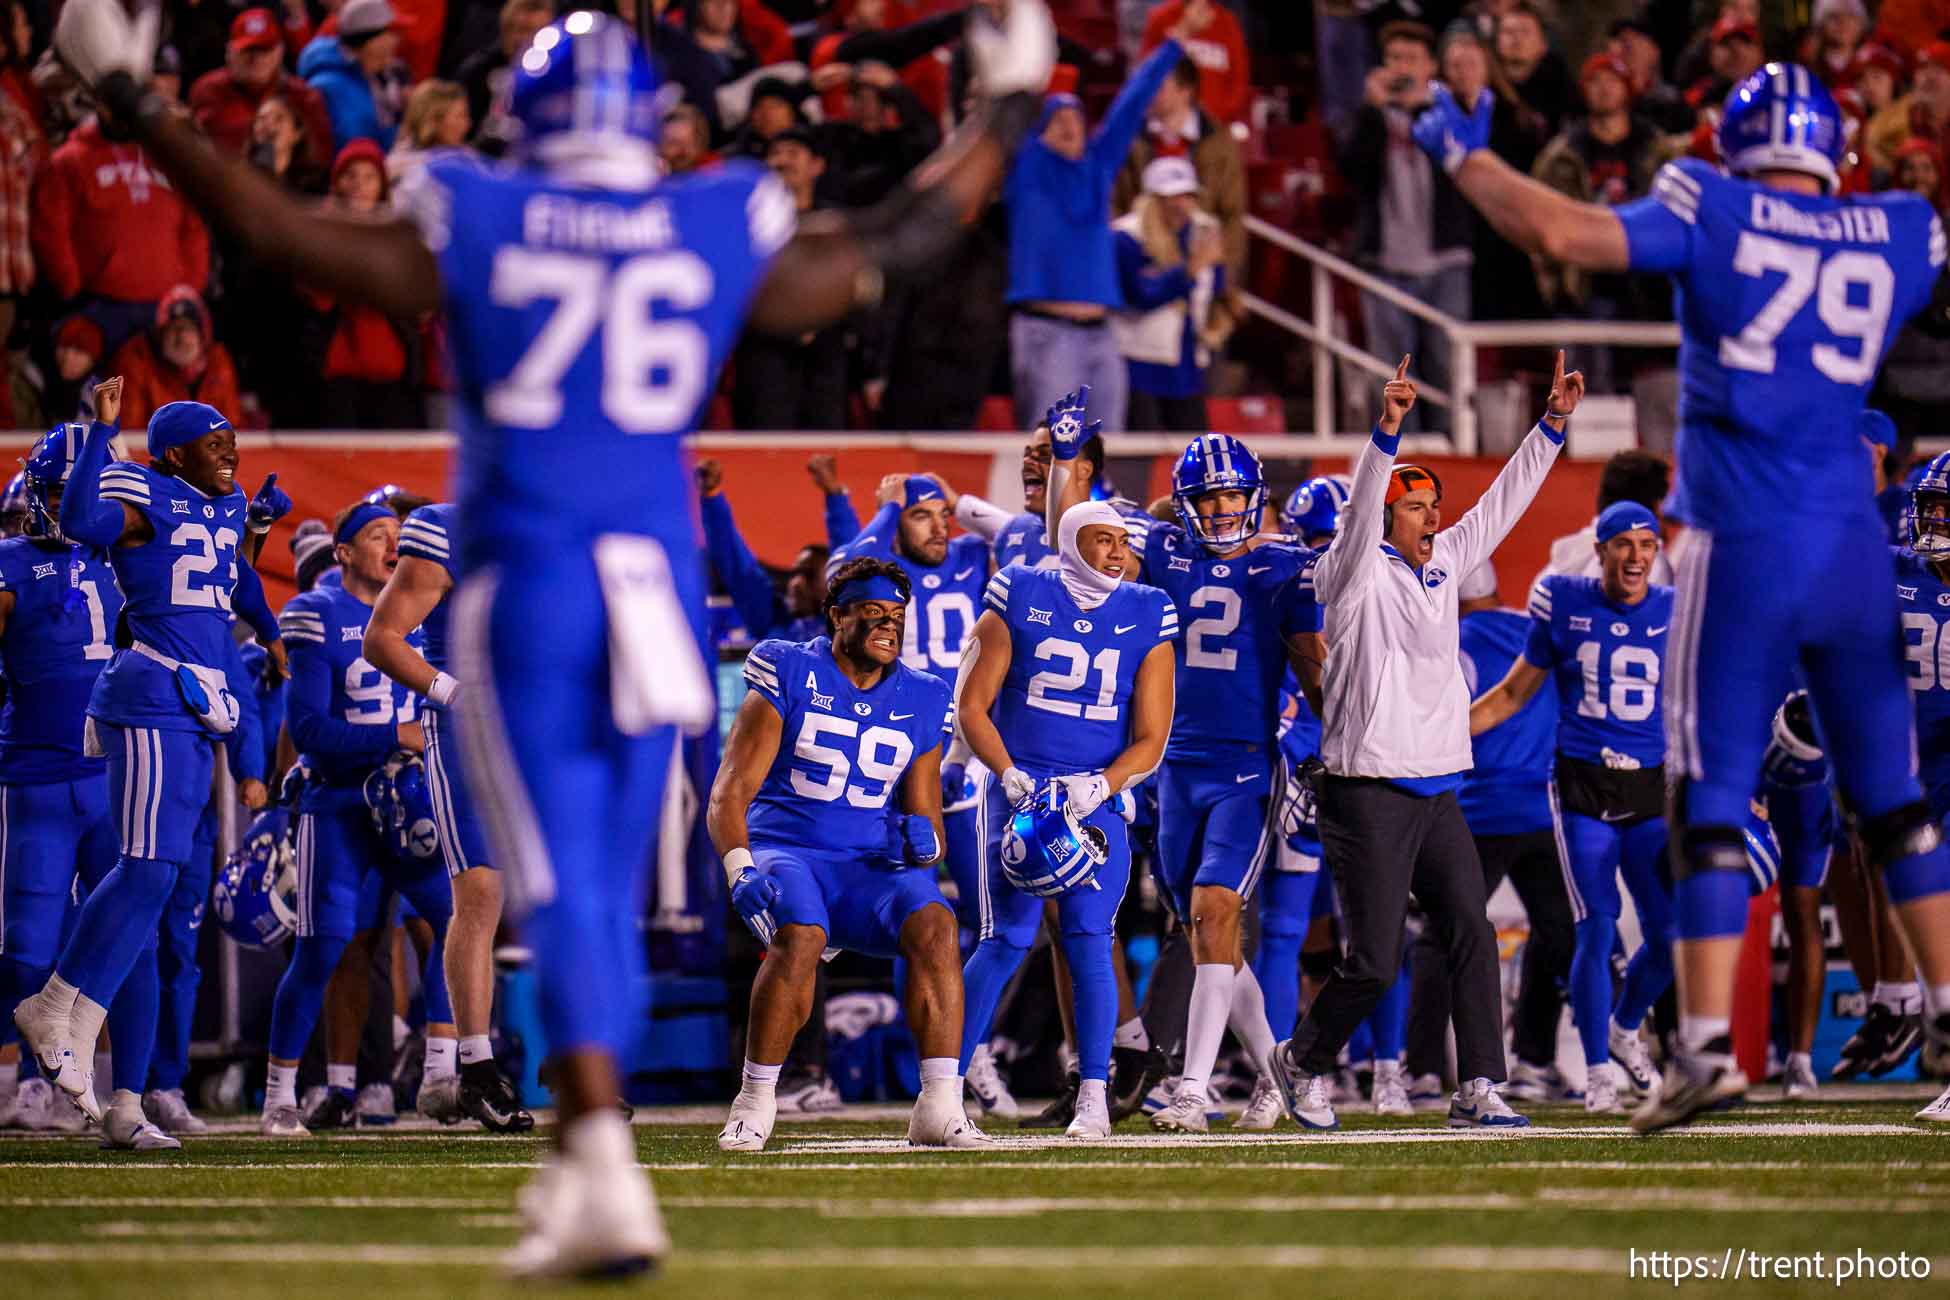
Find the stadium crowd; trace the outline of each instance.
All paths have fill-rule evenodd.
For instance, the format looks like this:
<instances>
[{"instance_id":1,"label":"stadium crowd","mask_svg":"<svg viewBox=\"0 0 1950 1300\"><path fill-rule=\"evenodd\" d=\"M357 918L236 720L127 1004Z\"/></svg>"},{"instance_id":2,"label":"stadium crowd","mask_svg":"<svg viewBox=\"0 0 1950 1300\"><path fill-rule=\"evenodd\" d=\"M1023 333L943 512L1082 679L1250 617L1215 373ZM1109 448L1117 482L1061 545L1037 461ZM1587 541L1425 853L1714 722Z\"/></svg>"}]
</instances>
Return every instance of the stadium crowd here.
<instances>
[{"instance_id":1,"label":"stadium crowd","mask_svg":"<svg viewBox=\"0 0 1950 1300\"><path fill-rule=\"evenodd\" d=\"M1670 297L1657 277L1586 273L1522 253L1477 217L1407 138L1432 82L1497 94L1492 150L1571 196L1615 205L1643 195L1667 158L1712 155L1717 108L1727 88L1770 56L1801 58L1830 84L1849 119L1848 191L1902 187L1950 203L1950 11L1898 0L1872 15L1860 0L1802 6L1752 1L1552 5L1548 0L1296 5L1190 0L1073 0L1055 6L1064 41L1038 137L977 223L951 273L798 339L747 338L707 410L708 428L973 428L991 394L1012 397L1017 428L1080 379L1093 383L1111 429L1201 430L1205 396L1280 392L1305 371L1294 339L1245 319L1241 290L1283 297L1282 259L1250 247L1242 221L1252 211L1346 256L1428 304L1464 319L1668 320ZM116 138L48 47L57 4L6 0L0 34L0 321L8 349L0 422L19 429L84 414L98 376L127 376L130 421L173 397L211 401L247 427L421 428L446 422L440 320L394 317L264 273L234 242L212 234L131 140ZM357 211L383 210L431 150L461 149L491 160L506 151L509 59L559 11L555 0L292 0L258 9L227 0L168 0L156 82L217 146L295 192ZM930 0L645 0L654 8L652 42L677 101L662 127L661 159L673 174L756 157L781 175L800 210L863 208L899 185L966 109L960 4ZM1897 342L1876 396L1908 439L1946 399L1943 346L1911 332ZM1343 329L1383 357L1414 351L1431 383L1447 381L1446 339L1416 318L1373 296L1342 301ZM1575 353L1597 392L1623 391L1666 355ZM1535 357L1488 354L1483 378L1521 372Z\"/></svg>"}]
</instances>

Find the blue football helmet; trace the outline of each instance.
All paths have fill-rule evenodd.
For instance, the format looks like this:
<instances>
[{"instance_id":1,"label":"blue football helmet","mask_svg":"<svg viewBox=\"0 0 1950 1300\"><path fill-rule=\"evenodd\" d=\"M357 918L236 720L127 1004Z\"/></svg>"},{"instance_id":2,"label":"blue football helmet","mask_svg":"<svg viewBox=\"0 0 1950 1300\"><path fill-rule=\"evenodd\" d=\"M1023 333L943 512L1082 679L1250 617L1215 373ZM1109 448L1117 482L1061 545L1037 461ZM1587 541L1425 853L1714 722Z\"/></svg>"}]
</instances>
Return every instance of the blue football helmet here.
<instances>
[{"instance_id":1,"label":"blue football helmet","mask_svg":"<svg viewBox=\"0 0 1950 1300\"><path fill-rule=\"evenodd\" d=\"M24 471L15 474L0 492L0 538L18 535L22 531L29 508L28 504L25 475Z\"/></svg>"},{"instance_id":2,"label":"blue football helmet","mask_svg":"<svg viewBox=\"0 0 1950 1300\"><path fill-rule=\"evenodd\" d=\"M424 766L418 756L398 751L367 777L362 790L376 831L397 859L404 864L417 865L435 857L440 851L436 822Z\"/></svg>"},{"instance_id":3,"label":"blue football helmet","mask_svg":"<svg viewBox=\"0 0 1950 1300\"><path fill-rule=\"evenodd\" d=\"M216 876L211 895L211 907L221 928L238 943L251 948L273 948L296 931L296 861L290 838L290 814L283 808L270 808L257 815L246 831L242 841Z\"/></svg>"},{"instance_id":4,"label":"blue football helmet","mask_svg":"<svg viewBox=\"0 0 1950 1300\"><path fill-rule=\"evenodd\" d=\"M1076 818L1061 784L1050 779L1030 798L1018 805L1003 832L1000 854L1004 876L1015 889L1039 897L1055 897L1081 887L1097 888L1095 877L1108 858L1108 840L1103 831Z\"/></svg>"},{"instance_id":5,"label":"blue football helmet","mask_svg":"<svg viewBox=\"0 0 1950 1300\"><path fill-rule=\"evenodd\" d=\"M1811 707L1805 690L1797 690L1790 693L1775 714L1772 725L1772 738L1763 758L1763 777L1771 783L1784 788L1804 787L1826 779L1827 765L1821 740L1815 728Z\"/></svg>"},{"instance_id":6,"label":"blue football helmet","mask_svg":"<svg viewBox=\"0 0 1950 1300\"><path fill-rule=\"evenodd\" d=\"M1950 518L1931 513L1931 505L1941 506L1946 516L1950 516L1950 451L1936 455L1929 461L1911 489L1903 520L1910 548L1916 555L1931 559L1950 558Z\"/></svg>"},{"instance_id":7,"label":"blue football helmet","mask_svg":"<svg viewBox=\"0 0 1950 1300\"><path fill-rule=\"evenodd\" d=\"M70 423L55 426L36 442L25 461L21 479L26 509L25 535L63 541L58 520L58 506L50 498L51 493L65 484L88 432L86 424Z\"/></svg>"},{"instance_id":8,"label":"blue football helmet","mask_svg":"<svg viewBox=\"0 0 1950 1300\"><path fill-rule=\"evenodd\" d=\"M1841 110L1820 80L1799 64L1772 62L1751 74L1728 94L1718 129L1718 146L1723 166L1737 176L1764 170L1780 170L1812 175L1832 194L1840 186L1837 165L1846 147Z\"/></svg>"},{"instance_id":9,"label":"blue football helmet","mask_svg":"<svg viewBox=\"0 0 1950 1300\"><path fill-rule=\"evenodd\" d=\"M580 9L538 31L527 49L515 58L507 110L522 126L521 150L540 161L568 153L587 154L591 145L621 136L655 144L662 111L658 77L649 56L625 23L599 13Z\"/></svg>"},{"instance_id":10,"label":"blue football helmet","mask_svg":"<svg viewBox=\"0 0 1950 1300\"><path fill-rule=\"evenodd\" d=\"M1207 433L1192 440L1173 468L1173 499L1182 525L1189 536L1212 552L1224 552L1238 548L1258 532L1266 495L1265 482L1260 460L1242 440L1230 435ZM1201 495L1224 490L1239 490L1247 496L1246 506L1240 511L1201 516L1194 505Z\"/></svg>"},{"instance_id":11,"label":"blue football helmet","mask_svg":"<svg viewBox=\"0 0 1950 1300\"><path fill-rule=\"evenodd\" d=\"M1350 495L1349 485L1337 477L1318 476L1300 485L1288 497L1281 510L1282 525L1285 531L1310 544L1312 539L1322 536L1330 537L1336 532L1340 513Z\"/></svg>"}]
</instances>

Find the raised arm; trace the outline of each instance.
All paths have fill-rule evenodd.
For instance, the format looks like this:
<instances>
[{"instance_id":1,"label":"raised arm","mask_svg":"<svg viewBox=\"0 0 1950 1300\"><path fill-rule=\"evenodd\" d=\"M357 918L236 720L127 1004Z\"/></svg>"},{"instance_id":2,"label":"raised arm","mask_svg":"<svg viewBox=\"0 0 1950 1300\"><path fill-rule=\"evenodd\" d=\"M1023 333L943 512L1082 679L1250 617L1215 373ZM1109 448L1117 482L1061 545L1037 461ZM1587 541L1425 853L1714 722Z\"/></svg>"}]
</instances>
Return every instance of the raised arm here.
<instances>
[{"instance_id":1,"label":"raised arm","mask_svg":"<svg viewBox=\"0 0 1950 1300\"><path fill-rule=\"evenodd\" d=\"M1112 174L1123 165L1144 122L1150 106L1172 69L1184 55L1184 48L1177 39L1179 32L1175 31L1133 71L1109 107L1089 146L1091 160Z\"/></svg>"},{"instance_id":2,"label":"raised arm","mask_svg":"<svg viewBox=\"0 0 1950 1300\"><path fill-rule=\"evenodd\" d=\"M699 461L696 472L700 494L700 516L704 533L707 560L729 594L737 614L755 641L771 635L773 628L785 622L777 589L740 534L729 503L722 493L722 467L713 459Z\"/></svg>"},{"instance_id":3,"label":"raised arm","mask_svg":"<svg viewBox=\"0 0 1950 1300\"><path fill-rule=\"evenodd\" d=\"M1088 420L1089 385L1082 385L1074 392L1061 397L1046 410L1044 424L1050 429L1052 461L1046 486L1045 527L1050 540L1060 537L1060 520L1068 509L1089 499L1092 477L1097 467L1092 464L1090 473L1081 473L1081 466L1091 463L1080 456L1084 444L1101 433L1102 421Z\"/></svg>"},{"instance_id":4,"label":"raised arm","mask_svg":"<svg viewBox=\"0 0 1950 1300\"><path fill-rule=\"evenodd\" d=\"M390 679L444 708L452 702L459 687L457 679L435 669L408 639L447 595L453 584L447 569L437 562L420 556L403 555L374 605L363 640L362 653L366 660Z\"/></svg>"},{"instance_id":5,"label":"raised arm","mask_svg":"<svg viewBox=\"0 0 1950 1300\"><path fill-rule=\"evenodd\" d=\"M1520 654L1503 679L1472 701L1469 713L1470 734L1473 738L1503 723L1523 708L1548 678L1548 670L1532 663Z\"/></svg>"},{"instance_id":6,"label":"raised arm","mask_svg":"<svg viewBox=\"0 0 1950 1300\"><path fill-rule=\"evenodd\" d=\"M817 453L808 459L807 470L822 494L824 502L824 519L829 549L836 549L849 542L861 532L861 524L847 489L838 477L836 457L830 453Z\"/></svg>"},{"instance_id":7,"label":"raised arm","mask_svg":"<svg viewBox=\"0 0 1950 1300\"><path fill-rule=\"evenodd\" d=\"M116 438L122 380L119 375L96 385L97 410L106 417L92 422L63 490L59 515L62 532L70 540L108 549L121 541L145 539L150 531L147 520L131 499L147 497L147 483L134 467L110 474L108 484L103 482L104 473L111 468L111 441Z\"/></svg>"},{"instance_id":8,"label":"raised arm","mask_svg":"<svg viewBox=\"0 0 1950 1300\"><path fill-rule=\"evenodd\" d=\"M1454 573L1468 573L1490 556L1530 505L1561 450L1568 419L1583 396L1584 380L1580 371L1565 372L1563 351L1556 354L1552 387L1545 414L1480 499L1455 526L1438 536L1438 545L1448 550Z\"/></svg>"},{"instance_id":9,"label":"raised arm","mask_svg":"<svg viewBox=\"0 0 1950 1300\"><path fill-rule=\"evenodd\" d=\"M1401 422L1416 400L1415 387L1407 377L1411 357L1404 355L1393 378L1384 386L1382 417L1356 459L1353 486L1341 514L1334 539L1312 568L1316 599L1325 606L1361 583L1382 563L1380 548L1386 491L1399 447Z\"/></svg>"}]
</instances>

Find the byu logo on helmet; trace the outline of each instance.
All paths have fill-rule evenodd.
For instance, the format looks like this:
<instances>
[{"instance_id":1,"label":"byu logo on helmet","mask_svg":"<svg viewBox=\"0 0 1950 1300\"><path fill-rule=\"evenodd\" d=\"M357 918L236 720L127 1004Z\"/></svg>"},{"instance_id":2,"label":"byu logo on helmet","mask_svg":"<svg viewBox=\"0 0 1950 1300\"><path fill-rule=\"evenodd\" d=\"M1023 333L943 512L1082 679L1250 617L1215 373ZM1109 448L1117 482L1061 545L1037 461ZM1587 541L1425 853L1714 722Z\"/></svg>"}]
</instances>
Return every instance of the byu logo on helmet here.
<instances>
[{"instance_id":1,"label":"byu logo on helmet","mask_svg":"<svg viewBox=\"0 0 1950 1300\"><path fill-rule=\"evenodd\" d=\"M1258 532L1266 491L1260 460L1241 440L1230 435L1208 433L1192 440L1173 468L1173 499L1182 525L1188 535L1214 553L1235 550ZM1240 492L1246 498L1241 509L1201 514L1195 505L1202 496L1225 491Z\"/></svg>"},{"instance_id":2,"label":"byu logo on helmet","mask_svg":"<svg viewBox=\"0 0 1950 1300\"><path fill-rule=\"evenodd\" d=\"M1330 537L1337 531L1340 512L1349 497L1349 487L1336 477L1322 476L1308 480L1290 494L1281 511L1282 526L1285 531L1305 541L1325 536Z\"/></svg>"},{"instance_id":3,"label":"byu logo on helmet","mask_svg":"<svg viewBox=\"0 0 1950 1300\"><path fill-rule=\"evenodd\" d=\"M1837 164L1845 145L1841 111L1826 87L1805 68L1795 63L1768 63L1728 93L1718 131L1719 153L1728 171L1739 176L1766 170L1791 171L1813 176L1832 194L1839 187Z\"/></svg>"},{"instance_id":4,"label":"byu logo on helmet","mask_svg":"<svg viewBox=\"0 0 1950 1300\"><path fill-rule=\"evenodd\" d=\"M398 751L367 777L362 790L375 829L398 860L410 864L435 856L439 846L430 793L421 759L411 754Z\"/></svg>"},{"instance_id":5,"label":"byu logo on helmet","mask_svg":"<svg viewBox=\"0 0 1950 1300\"><path fill-rule=\"evenodd\" d=\"M1054 897L1085 886L1096 887L1095 877L1108 858L1109 840L1102 830L1078 820L1061 784L1051 779L1015 811L1004 832L1001 853L1004 877L1018 890L1038 897Z\"/></svg>"},{"instance_id":6,"label":"byu logo on helmet","mask_svg":"<svg viewBox=\"0 0 1950 1300\"><path fill-rule=\"evenodd\" d=\"M255 948L275 947L296 930L296 861L289 837L289 815L283 808L271 808L256 817L212 885L211 904L220 927L238 943Z\"/></svg>"}]
</instances>

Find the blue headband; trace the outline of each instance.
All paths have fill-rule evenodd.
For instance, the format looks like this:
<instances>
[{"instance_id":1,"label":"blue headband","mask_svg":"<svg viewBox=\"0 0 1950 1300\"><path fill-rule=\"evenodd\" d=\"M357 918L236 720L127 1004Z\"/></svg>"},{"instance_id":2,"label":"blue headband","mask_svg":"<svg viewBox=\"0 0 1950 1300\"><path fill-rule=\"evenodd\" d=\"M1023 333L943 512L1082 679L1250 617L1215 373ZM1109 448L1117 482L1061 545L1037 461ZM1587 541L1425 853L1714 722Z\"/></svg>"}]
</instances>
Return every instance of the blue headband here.
<instances>
[{"instance_id":1,"label":"blue headband","mask_svg":"<svg viewBox=\"0 0 1950 1300\"><path fill-rule=\"evenodd\" d=\"M833 603L837 608L864 601L880 601L904 606L905 599L892 579L884 575L875 574L850 579L833 593Z\"/></svg>"},{"instance_id":2,"label":"blue headband","mask_svg":"<svg viewBox=\"0 0 1950 1300\"><path fill-rule=\"evenodd\" d=\"M1596 540L1602 544L1623 533L1637 529L1648 529L1656 536L1663 536L1657 515L1642 504L1631 501L1620 501L1606 508L1599 516L1596 527Z\"/></svg>"},{"instance_id":3,"label":"blue headband","mask_svg":"<svg viewBox=\"0 0 1950 1300\"><path fill-rule=\"evenodd\" d=\"M941 488L931 479L922 475L910 475L905 480L905 496L902 509L905 510L928 500L945 500L945 495Z\"/></svg>"},{"instance_id":4,"label":"blue headband","mask_svg":"<svg viewBox=\"0 0 1950 1300\"><path fill-rule=\"evenodd\" d=\"M147 427L147 447L151 458L157 458L169 449L195 441L213 431L231 427L230 422L215 408L205 403L192 401L173 401L162 406L152 416Z\"/></svg>"},{"instance_id":5,"label":"blue headband","mask_svg":"<svg viewBox=\"0 0 1950 1300\"><path fill-rule=\"evenodd\" d=\"M1871 443L1882 446L1885 450L1893 448L1897 440L1898 432L1893 420L1884 412L1871 408L1865 408L1860 419L1859 429L1863 438Z\"/></svg>"},{"instance_id":6,"label":"blue headband","mask_svg":"<svg viewBox=\"0 0 1950 1300\"><path fill-rule=\"evenodd\" d=\"M1057 112L1067 109L1073 109L1081 113L1085 110L1083 104L1077 95L1067 92L1053 92L1045 96L1033 134L1040 135Z\"/></svg>"},{"instance_id":7,"label":"blue headband","mask_svg":"<svg viewBox=\"0 0 1950 1300\"><path fill-rule=\"evenodd\" d=\"M347 515L334 533L334 544L350 544L363 528L377 520L397 517L389 507L371 502L362 502Z\"/></svg>"}]
</instances>

